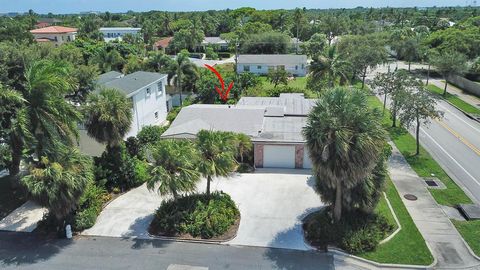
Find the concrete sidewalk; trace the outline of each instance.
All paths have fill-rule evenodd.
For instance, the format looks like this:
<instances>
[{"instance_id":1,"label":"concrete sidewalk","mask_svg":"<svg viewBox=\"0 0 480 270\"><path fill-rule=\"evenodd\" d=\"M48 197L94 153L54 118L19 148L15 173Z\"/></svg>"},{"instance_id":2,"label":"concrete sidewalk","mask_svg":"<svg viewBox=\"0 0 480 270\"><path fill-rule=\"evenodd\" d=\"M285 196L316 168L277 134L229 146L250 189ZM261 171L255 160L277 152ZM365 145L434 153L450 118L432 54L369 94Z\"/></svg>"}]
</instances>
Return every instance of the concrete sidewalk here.
<instances>
[{"instance_id":1,"label":"concrete sidewalk","mask_svg":"<svg viewBox=\"0 0 480 270\"><path fill-rule=\"evenodd\" d=\"M426 187L423 181L410 166L406 160L399 151L392 143L393 149L392 155L389 161L389 170L391 178L399 193L408 211L423 237L431 248L434 256L437 260L436 269L445 269L450 268L461 269L477 267L480 268L480 261L473 256L460 235L440 206L436 202ZM413 202L404 198L406 194L414 194L418 199Z\"/></svg>"},{"instance_id":2,"label":"concrete sidewalk","mask_svg":"<svg viewBox=\"0 0 480 270\"><path fill-rule=\"evenodd\" d=\"M26 232L32 232L37 227L37 223L42 219L47 210L39 205L32 201L28 201L15 210L6 217L0 221L0 231Z\"/></svg>"},{"instance_id":3,"label":"concrete sidewalk","mask_svg":"<svg viewBox=\"0 0 480 270\"><path fill-rule=\"evenodd\" d=\"M477 108L480 109L480 98L477 97L473 95L467 93L461 89L450 84L448 84L447 87L447 92L451 94L456 96L464 101ZM443 81L434 79L429 80L429 84L432 84L442 89L443 91L445 85Z\"/></svg>"}]
</instances>

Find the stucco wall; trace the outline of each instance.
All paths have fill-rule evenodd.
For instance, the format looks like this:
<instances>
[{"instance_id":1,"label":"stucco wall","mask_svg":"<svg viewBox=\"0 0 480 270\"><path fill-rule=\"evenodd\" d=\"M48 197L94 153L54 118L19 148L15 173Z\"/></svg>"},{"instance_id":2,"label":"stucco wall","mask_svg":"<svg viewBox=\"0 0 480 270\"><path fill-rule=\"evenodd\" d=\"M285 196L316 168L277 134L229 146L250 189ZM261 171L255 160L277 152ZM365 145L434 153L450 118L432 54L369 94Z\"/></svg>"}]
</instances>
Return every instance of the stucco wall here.
<instances>
[{"instance_id":1,"label":"stucco wall","mask_svg":"<svg viewBox=\"0 0 480 270\"><path fill-rule=\"evenodd\" d=\"M480 97L480 83L474 82L467 79L463 77L457 76L452 76L448 78L448 81L456 85L461 88L465 91L478 97Z\"/></svg>"},{"instance_id":2,"label":"stucco wall","mask_svg":"<svg viewBox=\"0 0 480 270\"><path fill-rule=\"evenodd\" d=\"M244 69L245 65L250 67L250 72L254 74L263 75L267 75L268 73L268 69L269 65L261 64L238 64L237 71L238 73L242 73L245 72ZM301 76L301 77L306 76L306 63L298 63L299 64L293 65L285 65L285 70L292 75ZM302 68L302 64L303 64L303 70Z\"/></svg>"}]
</instances>

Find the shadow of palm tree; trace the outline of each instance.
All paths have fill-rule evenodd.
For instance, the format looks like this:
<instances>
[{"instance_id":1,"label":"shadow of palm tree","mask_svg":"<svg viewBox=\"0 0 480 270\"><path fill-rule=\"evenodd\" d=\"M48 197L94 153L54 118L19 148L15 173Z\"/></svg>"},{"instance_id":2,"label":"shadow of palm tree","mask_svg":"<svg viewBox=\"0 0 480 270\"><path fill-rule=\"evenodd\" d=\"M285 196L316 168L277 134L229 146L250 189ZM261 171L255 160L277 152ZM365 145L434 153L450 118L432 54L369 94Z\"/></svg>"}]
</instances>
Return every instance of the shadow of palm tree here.
<instances>
[{"instance_id":1,"label":"shadow of palm tree","mask_svg":"<svg viewBox=\"0 0 480 270\"><path fill-rule=\"evenodd\" d=\"M152 212L152 214L137 218L134 222L129 228L128 232L122 235L123 239L133 242L132 249L142 249L151 247L156 248L161 248L173 242L170 240L156 239L149 235L148 230L149 226L153 219L154 215Z\"/></svg>"},{"instance_id":2,"label":"shadow of palm tree","mask_svg":"<svg viewBox=\"0 0 480 270\"><path fill-rule=\"evenodd\" d=\"M61 252L66 247L72 243L72 240L66 239L46 239L36 234L28 233L0 232L0 264L7 265L12 265L33 264L44 261Z\"/></svg>"}]
</instances>

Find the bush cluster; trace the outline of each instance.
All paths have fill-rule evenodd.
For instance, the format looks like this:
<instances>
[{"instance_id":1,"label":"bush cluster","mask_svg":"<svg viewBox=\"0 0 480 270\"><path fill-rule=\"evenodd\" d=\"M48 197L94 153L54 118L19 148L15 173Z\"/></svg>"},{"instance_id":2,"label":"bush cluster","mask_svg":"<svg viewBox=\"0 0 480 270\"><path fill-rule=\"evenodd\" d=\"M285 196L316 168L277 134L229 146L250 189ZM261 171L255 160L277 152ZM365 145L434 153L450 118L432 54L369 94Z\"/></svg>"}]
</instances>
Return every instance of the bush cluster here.
<instances>
[{"instance_id":1,"label":"bush cluster","mask_svg":"<svg viewBox=\"0 0 480 270\"><path fill-rule=\"evenodd\" d=\"M229 195L222 192L215 192L210 195L210 201L206 194L195 194L188 196L181 197L176 200L173 199L163 202L156 212L155 217L151 224L150 231L154 234L173 236L188 234L193 237L212 238L226 233L239 217L239 211L234 202Z\"/></svg>"},{"instance_id":2,"label":"bush cluster","mask_svg":"<svg viewBox=\"0 0 480 270\"><path fill-rule=\"evenodd\" d=\"M328 245L333 245L353 254L358 254L374 250L380 241L384 239L393 230L393 226L385 218L374 213L367 213L357 210L347 213L348 218L344 218L335 224L333 221L330 209L326 209L312 214L305 219L304 228L306 238L312 245L324 248Z\"/></svg>"},{"instance_id":3,"label":"bush cluster","mask_svg":"<svg viewBox=\"0 0 480 270\"><path fill-rule=\"evenodd\" d=\"M271 97L279 97L281 93L305 93L305 89L304 89L293 87L283 85L279 85L278 87L272 88L267 89L267 95Z\"/></svg>"},{"instance_id":4,"label":"bush cluster","mask_svg":"<svg viewBox=\"0 0 480 270\"><path fill-rule=\"evenodd\" d=\"M102 209L103 204L107 202L111 198L104 188L98 186L94 183L89 183L78 203L78 207L74 216L73 227L73 231L82 231L91 227L94 225L97 217L100 213Z\"/></svg>"}]
</instances>

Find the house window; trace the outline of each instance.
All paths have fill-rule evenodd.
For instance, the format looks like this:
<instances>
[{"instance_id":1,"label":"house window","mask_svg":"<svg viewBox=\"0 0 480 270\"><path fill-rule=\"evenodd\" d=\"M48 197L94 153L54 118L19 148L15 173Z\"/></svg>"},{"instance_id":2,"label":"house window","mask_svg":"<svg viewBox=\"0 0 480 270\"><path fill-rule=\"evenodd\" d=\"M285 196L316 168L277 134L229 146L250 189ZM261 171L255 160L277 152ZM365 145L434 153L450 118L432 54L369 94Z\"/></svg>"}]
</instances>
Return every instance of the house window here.
<instances>
[{"instance_id":1,"label":"house window","mask_svg":"<svg viewBox=\"0 0 480 270\"><path fill-rule=\"evenodd\" d=\"M151 93L151 91L149 87L148 89L147 87L146 92L147 97L149 97Z\"/></svg>"},{"instance_id":2,"label":"house window","mask_svg":"<svg viewBox=\"0 0 480 270\"><path fill-rule=\"evenodd\" d=\"M158 87L157 94L158 96L162 96L163 94L163 84L160 80L160 83L159 81L157 85Z\"/></svg>"},{"instance_id":3,"label":"house window","mask_svg":"<svg viewBox=\"0 0 480 270\"><path fill-rule=\"evenodd\" d=\"M250 70L250 66L248 65L244 65L243 70L245 72L249 72Z\"/></svg>"},{"instance_id":4,"label":"house window","mask_svg":"<svg viewBox=\"0 0 480 270\"><path fill-rule=\"evenodd\" d=\"M262 69L262 66L260 65L258 65L257 68L257 69L261 70L259 69Z\"/></svg>"},{"instance_id":5,"label":"house window","mask_svg":"<svg viewBox=\"0 0 480 270\"><path fill-rule=\"evenodd\" d=\"M67 36L67 41L71 41L71 37L69 36Z\"/></svg>"},{"instance_id":6,"label":"house window","mask_svg":"<svg viewBox=\"0 0 480 270\"><path fill-rule=\"evenodd\" d=\"M295 70L298 70L298 65L296 65L295 68Z\"/></svg>"},{"instance_id":7,"label":"house window","mask_svg":"<svg viewBox=\"0 0 480 270\"><path fill-rule=\"evenodd\" d=\"M305 67L304 63L303 65L302 63L302 69L306 68Z\"/></svg>"},{"instance_id":8,"label":"house window","mask_svg":"<svg viewBox=\"0 0 480 270\"><path fill-rule=\"evenodd\" d=\"M56 35L54 38L55 42L58 42L58 39Z\"/></svg>"},{"instance_id":9,"label":"house window","mask_svg":"<svg viewBox=\"0 0 480 270\"><path fill-rule=\"evenodd\" d=\"M158 119L158 112L156 112L154 113L155 119Z\"/></svg>"}]
</instances>

